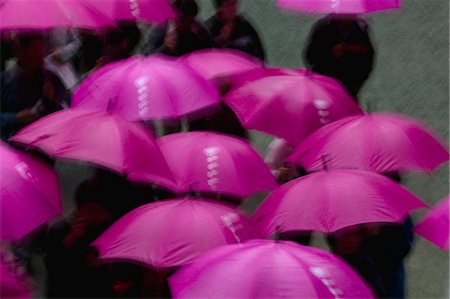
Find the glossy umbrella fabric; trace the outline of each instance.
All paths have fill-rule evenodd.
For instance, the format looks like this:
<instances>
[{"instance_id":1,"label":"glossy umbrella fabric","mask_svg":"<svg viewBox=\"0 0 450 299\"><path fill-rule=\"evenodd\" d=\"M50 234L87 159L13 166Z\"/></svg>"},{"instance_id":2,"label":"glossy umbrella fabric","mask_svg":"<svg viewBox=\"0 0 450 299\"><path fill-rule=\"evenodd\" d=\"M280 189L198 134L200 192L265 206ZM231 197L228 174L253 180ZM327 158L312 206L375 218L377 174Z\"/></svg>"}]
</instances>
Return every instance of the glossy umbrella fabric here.
<instances>
[{"instance_id":1,"label":"glossy umbrella fabric","mask_svg":"<svg viewBox=\"0 0 450 299\"><path fill-rule=\"evenodd\" d=\"M409 211L428 206L397 182L375 173L356 170L328 170L314 173L291 181L281 186L275 190L266 198L253 215L251 219L264 236L269 236L276 232L301 231L311 231L318 230L324 232L333 232L342 228L362 223L387 222L387 223L402 222Z\"/></svg>"},{"instance_id":2,"label":"glossy umbrella fabric","mask_svg":"<svg viewBox=\"0 0 450 299\"><path fill-rule=\"evenodd\" d=\"M35 29L39 30L56 28L61 27L73 27L85 29L94 29L113 24L112 20L100 9L91 3L81 0L2 0L0 3L0 30L23 29L30 30Z\"/></svg>"},{"instance_id":3,"label":"glossy umbrella fabric","mask_svg":"<svg viewBox=\"0 0 450 299\"><path fill-rule=\"evenodd\" d=\"M14 241L18 240L39 226L57 216L61 213L62 209L57 175L49 165L31 155L14 149L3 143L0 143L0 186L1 190L0 205L0 240Z\"/></svg>"},{"instance_id":4,"label":"glossy umbrella fabric","mask_svg":"<svg viewBox=\"0 0 450 299\"><path fill-rule=\"evenodd\" d=\"M26 274L17 274L6 261L0 260L0 296L3 298L10 298L19 299L31 298L31 291L29 287L25 282L30 279Z\"/></svg>"},{"instance_id":5,"label":"glossy umbrella fabric","mask_svg":"<svg viewBox=\"0 0 450 299\"><path fill-rule=\"evenodd\" d=\"M278 76L301 76L313 74L309 70L305 69L276 68L274 67L264 67L262 68L256 68L248 70L244 72L235 73L228 76L228 80L227 82L230 86L230 87L234 89L251 82L260 79L267 77ZM322 76L318 74L314 74L316 76ZM328 76L323 78L329 78ZM332 78L329 79L333 80Z\"/></svg>"},{"instance_id":6,"label":"glossy umbrella fabric","mask_svg":"<svg viewBox=\"0 0 450 299\"><path fill-rule=\"evenodd\" d=\"M169 278L169 284L174 298L275 298L374 298L374 294L353 269L339 258L323 250L299 245L289 241L253 240L244 244L228 245L215 249L196 259L193 263L182 268Z\"/></svg>"},{"instance_id":7,"label":"glossy umbrella fabric","mask_svg":"<svg viewBox=\"0 0 450 299\"><path fill-rule=\"evenodd\" d=\"M118 84L120 84L120 78L126 73L126 69L139 61L143 57L135 55L129 58L110 63L103 66L90 73L87 77L83 79L79 85L74 90L71 101L71 106L74 108L82 108L85 106L89 109L104 111L107 111L111 105L111 100L115 98L117 93Z\"/></svg>"},{"instance_id":8,"label":"glossy umbrella fabric","mask_svg":"<svg viewBox=\"0 0 450 299\"><path fill-rule=\"evenodd\" d=\"M328 123L344 117L362 113L361 109L336 80L310 72L305 71L297 76L290 75L268 76L248 83L232 91L225 96L224 101L237 115L243 126L249 129L255 129L286 139L291 146L295 146L310 134L319 128Z\"/></svg>"},{"instance_id":9,"label":"glossy umbrella fabric","mask_svg":"<svg viewBox=\"0 0 450 299\"><path fill-rule=\"evenodd\" d=\"M439 203L417 224L414 229L415 232L440 247L444 249L449 250L450 228L450 218L449 214L450 206L450 197L448 197Z\"/></svg>"},{"instance_id":10,"label":"glossy umbrella fabric","mask_svg":"<svg viewBox=\"0 0 450 299\"><path fill-rule=\"evenodd\" d=\"M237 50L221 49L209 49L205 50L200 50L185 55L180 58L180 61L196 71L204 78L207 80L212 80L219 77L228 76L255 69L259 69L263 66L263 62L243 52Z\"/></svg>"},{"instance_id":11,"label":"glossy umbrella fabric","mask_svg":"<svg viewBox=\"0 0 450 299\"><path fill-rule=\"evenodd\" d=\"M143 263L157 269L164 269L176 267L189 263L195 258L209 249L226 244L236 244L258 236L247 219L236 210L235 206L218 201L196 198L184 198L159 201L142 206L125 215L117 221L97 239L92 244L99 249L100 259L131 260Z\"/></svg>"},{"instance_id":12,"label":"glossy umbrella fabric","mask_svg":"<svg viewBox=\"0 0 450 299\"><path fill-rule=\"evenodd\" d=\"M99 9L100 9L113 20L127 20L131 21L136 20L145 21L149 23L161 23L169 19L174 19L176 15L168 0L78 0L88 2Z\"/></svg>"},{"instance_id":13,"label":"glossy umbrella fabric","mask_svg":"<svg viewBox=\"0 0 450 299\"><path fill-rule=\"evenodd\" d=\"M83 83L75 90L71 104L73 108L81 108L105 110L131 121L178 118L188 114L201 113L206 110L219 105L219 97L215 88L193 70L179 62L160 55L154 55L149 57L134 57L100 69L88 76L87 81Z\"/></svg>"},{"instance_id":14,"label":"glossy umbrella fabric","mask_svg":"<svg viewBox=\"0 0 450 299\"><path fill-rule=\"evenodd\" d=\"M185 192L193 191L198 192L216 193L230 195L242 199L256 192L271 190L277 187L276 180L262 158L256 151L249 142L230 136L206 131L204 132L192 132L172 134L158 139L159 146L177 180L180 191Z\"/></svg>"},{"instance_id":15,"label":"glossy umbrella fabric","mask_svg":"<svg viewBox=\"0 0 450 299\"><path fill-rule=\"evenodd\" d=\"M106 168L125 176L131 181L157 184L170 189L176 190L173 176L153 137L146 128L138 124L127 121L106 112L67 109L63 111L57 112L38 120L21 130L17 134L10 138L10 141L32 149L37 149L54 158L60 158L71 159L89 162Z\"/></svg>"},{"instance_id":16,"label":"glossy umbrella fabric","mask_svg":"<svg viewBox=\"0 0 450 299\"><path fill-rule=\"evenodd\" d=\"M328 14L332 13L343 14L357 14L368 13L383 10L395 9L400 8L400 0L276 0L277 7L290 10L316 14Z\"/></svg>"},{"instance_id":17,"label":"glossy umbrella fabric","mask_svg":"<svg viewBox=\"0 0 450 299\"><path fill-rule=\"evenodd\" d=\"M417 121L403 115L382 113L373 113L357 116L353 116L342 119L321 128L312 134L298 146L288 158L287 161L301 165L308 171L315 171L323 169L346 168L366 170L382 173L382 172L410 170L431 171L443 163L449 160L449 152L430 129Z\"/></svg>"}]
</instances>

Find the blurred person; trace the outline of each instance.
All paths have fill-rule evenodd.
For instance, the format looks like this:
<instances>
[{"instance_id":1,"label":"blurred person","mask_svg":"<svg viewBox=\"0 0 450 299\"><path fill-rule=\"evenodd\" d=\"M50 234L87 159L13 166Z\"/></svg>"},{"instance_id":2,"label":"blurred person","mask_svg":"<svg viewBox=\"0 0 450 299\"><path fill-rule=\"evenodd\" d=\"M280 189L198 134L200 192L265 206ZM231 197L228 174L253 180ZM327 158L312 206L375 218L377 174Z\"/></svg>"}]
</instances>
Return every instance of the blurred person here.
<instances>
[{"instance_id":1,"label":"blurred person","mask_svg":"<svg viewBox=\"0 0 450 299\"><path fill-rule=\"evenodd\" d=\"M192 120L189 123L189 131L196 131L200 130L205 131L215 131L236 137L240 137L248 140L250 138L247 130L243 127L234 111L226 104L222 100L219 106L209 110L208 115L198 119ZM227 77L216 78L216 83L219 89L221 96L225 96L231 89L231 86Z\"/></svg>"},{"instance_id":2,"label":"blurred person","mask_svg":"<svg viewBox=\"0 0 450 299\"><path fill-rule=\"evenodd\" d=\"M221 101L219 109L215 109L212 115L195 120L189 122L189 131L196 131L200 130L205 131L215 131L226 134L231 135L235 137L240 137L249 140L249 135L247 131L241 124L238 118L232 109Z\"/></svg>"},{"instance_id":3,"label":"blurred person","mask_svg":"<svg viewBox=\"0 0 450 299\"><path fill-rule=\"evenodd\" d=\"M313 71L328 76L338 79L357 102L358 92L368 78L373 68L374 58L374 49L370 37L368 25L363 19L359 18L355 15L331 14L316 22L313 26L304 50L304 57L305 65Z\"/></svg>"},{"instance_id":4,"label":"blurred person","mask_svg":"<svg viewBox=\"0 0 450 299\"><path fill-rule=\"evenodd\" d=\"M342 229L328 236L328 241L331 248L334 253L340 256L356 269L367 281L372 287L378 296L384 298L405 298L405 273L403 261L409 253L411 249L413 241L413 234L412 230L413 224L411 219L408 215L403 223L366 223L347 228Z\"/></svg>"},{"instance_id":5,"label":"blurred person","mask_svg":"<svg viewBox=\"0 0 450 299\"><path fill-rule=\"evenodd\" d=\"M141 38L141 32L137 25L136 21L117 21L117 28L112 28L108 29L106 35L104 48L102 57L97 62L97 66L101 66L115 61L128 58L133 55L136 47L139 43Z\"/></svg>"},{"instance_id":6,"label":"blurred person","mask_svg":"<svg viewBox=\"0 0 450 299\"><path fill-rule=\"evenodd\" d=\"M102 57L104 49L104 36L103 32L99 31L95 32L87 31L80 31L79 34L80 48L74 60L74 65L80 79L81 80L97 67L99 59Z\"/></svg>"},{"instance_id":7,"label":"blurred person","mask_svg":"<svg viewBox=\"0 0 450 299\"><path fill-rule=\"evenodd\" d=\"M215 15L206 21L205 25L213 37L214 39L215 46L219 48L228 48L240 50L258 58L263 61L265 60L265 52L258 34L254 28L244 16L238 13L239 0L213 0L216 11Z\"/></svg>"},{"instance_id":8,"label":"blurred person","mask_svg":"<svg viewBox=\"0 0 450 299\"><path fill-rule=\"evenodd\" d=\"M113 262L108 262L106 265L110 274L113 293L114 298L171 298L170 292L167 280L172 271L158 271L150 268L147 265L133 261L117 261Z\"/></svg>"},{"instance_id":9,"label":"blurred person","mask_svg":"<svg viewBox=\"0 0 450 299\"><path fill-rule=\"evenodd\" d=\"M51 298L86 298L113 297L106 269L98 259L97 250L89 245L112 224L114 218L104 206L96 199L92 189L92 184L89 180L85 180L78 187L75 195L76 209L71 220L63 220L52 225L47 232L47 238L44 249L45 255L45 264L47 272L46 297Z\"/></svg>"},{"instance_id":10,"label":"blurred person","mask_svg":"<svg viewBox=\"0 0 450 299\"><path fill-rule=\"evenodd\" d=\"M407 256L412 248L414 238L412 219L408 216L403 223L365 224L365 236L363 244L363 250L374 262L377 267L386 294L385 295L386 298L405 298L405 285L406 275L404 267L404 260Z\"/></svg>"},{"instance_id":11,"label":"blurred person","mask_svg":"<svg viewBox=\"0 0 450 299\"><path fill-rule=\"evenodd\" d=\"M176 0L173 5L178 14L176 20L170 20L160 25L157 25L152 28L143 49L144 54L148 55L158 53L162 53L171 56L180 56L198 50L212 47L213 44L212 39L208 31L197 19L199 9L195 0Z\"/></svg>"},{"instance_id":12,"label":"blurred person","mask_svg":"<svg viewBox=\"0 0 450 299\"><path fill-rule=\"evenodd\" d=\"M6 70L8 61L9 60L14 57L13 48L13 42L12 33L9 31L1 31L0 34L0 47L1 45L0 53L1 65L0 72L4 72Z\"/></svg>"},{"instance_id":13,"label":"blurred person","mask_svg":"<svg viewBox=\"0 0 450 299\"><path fill-rule=\"evenodd\" d=\"M53 29L48 35L46 41L46 53L48 54L45 59L45 66L50 70L56 74L65 86L67 90L71 90L74 87L78 80L78 76L74 67L73 62L81 46L81 43L78 36L78 32L74 29L59 28L57 29Z\"/></svg>"},{"instance_id":14,"label":"blurred person","mask_svg":"<svg viewBox=\"0 0 450 299\"><path fill-rule=\"evenodd\" d=\"M17 36L14 42L15 52L18 62L5 72L1 74L0 82L1 104L1 136L4 141L13 135L20 129L41 117L61 109L67 102L67 97L64 85L61 82L56 75L44 67L44 40L43 36L37 33L28 33Z\"/></svg>"},{"instance_id":15,"label":"blurred person","mask_svg":"<svg viewBox=\"0 0 450 299\"><path fill-rule=\"evenodd\" d=\"M364 252L363 248L364 234L364 230L362 225L354 225L354 226L343 228L327 235L327 241L333 253L339 256L351 266L355 271L359 273L362 277L372 289L378 298L384 298L386 295L379 271L375 263L371 257Z\"/></svg>"},{"instance_id":16,"label":"blurred person","mask_svg":"<svg viewBox=\"0 0 450 299\"><path fill-rule=\"evenodd\" d=\"M272 173L275 177L280 185L300 176L300 173L295 166L285 163L284 160L292 153L293 149L284 139L280 138L276 138L269 144L265 158L265 162L268 166Z\"/></svg>"}]
</instances>

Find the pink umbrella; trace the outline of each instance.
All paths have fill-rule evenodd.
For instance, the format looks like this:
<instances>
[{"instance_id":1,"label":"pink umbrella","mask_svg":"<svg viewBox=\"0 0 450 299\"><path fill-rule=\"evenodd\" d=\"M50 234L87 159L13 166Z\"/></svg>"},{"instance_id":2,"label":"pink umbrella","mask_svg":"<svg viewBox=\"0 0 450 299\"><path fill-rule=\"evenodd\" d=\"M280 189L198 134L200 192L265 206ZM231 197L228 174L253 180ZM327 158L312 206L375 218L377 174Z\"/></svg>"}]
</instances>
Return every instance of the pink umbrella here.
<instances>
[{"instance_id":1,"label":"pink umbrella","mask_svg":"<svg viewBox=\"0 0 450 299\"><path fill-rule=\"evenodd\" d=\"M11 141L32 149L37 149L55 158L73 159L90 162L97 165L105 167L126 176L131 181L154 183L170 189L176 190L172 174L153 138L146 128L138 124L129 122L105 112L68 109L64 111L54 113L37 121L26 127L10 138Z\"/></svg>"},{"instance_id":2,"label":"pink umbrella","mask_svg":"<svg viewBox=\"0 0 450 299\"><path fill-rule=\"evenodd\" d=\"M115 20L135 20L146 21L150 23L161 23L169 19L174 19L176 15L172 7L167 0L82 0L90 3L94 6L100 9L112 19Z\"/></svg>"},{"instance_id":3,"label":"pink umbrella","mask_svg":"<svg viewBox=\"0 0 450 299\"><path fill-rule=\"evenodd\" d=\"M141 206L127 214L116 222L93 243L99 250L101 259L132 260L144 263L157 269L162 269L176 267L189 263L200 254L212 248L227 244L241 243L257 236L246 218L237 212L234 206L222 202L203 199L184 198L160 201Z\"/></svg>"},{"instance_id":4,"label":"pink umbrella","mask_svg":"<svg viewBox=\"0 0 450 299\"><path fill-rule=\"evenodd\" d=\"M93 29L113 24L109 17L96 7L86 1L74 0L41 0L37 1L25 0L2 0L0 3L0 30L21 29L48 29L58 27L74 27L88 29Z\"/></svg>"},{"instance_id":5,"label":"pink umbrella","mask_svg":"<svg viewBox=\"0 0 450 299\"><path fill-rule=\"evenodd\" d=\"M264 78L274 76L300 76L310 74L312 73L308 70L304 69L277 68L266 67L262 68L257 68L251 69L247 71L233 74L229 76L228 81L231 88L237 88L253 81ZM320 76L319 74L315 74L315 76ZM325 79L329 77L324 77Z\"/></svg>"},{"instance_id":6,"label":"pink umbrella","mask_svg":"<svg viewBox=\"0 0 450 299\"><path fill-rule=\"evenodd\" d=\"M107 111L111 105L111 100L116 97L117 92L116 90L121 78L116 74L120 74L122 75L126 73L126 69L137 63L143 57L137 56L132 56L130 58L107 64L97 69L91 73L84 79L81 82L76 88L73 93L71 101L71 106L74 108L84 108L85 106L90 109L103 111Z\"/></svg>"},{"instance_id":7,"label":"pink umbrella","mask_svg":"<svg viewBox=\"0 0 450 299\"><path fill-rule=\"evenodd\" d=\"M20 299L31 298L31 291L29 287L25 282L31 280L25 273L21 274L16 273L3 259L0 262L0 296L3 298L8 298Z\"/></svg>"},{"instance_id":8,"label":"pink umbrella","mask_svg":"<svg viewBox=\"0 0 450 299\"><path fill-rule=\"evenodd\" d=\"M449 250L450 228L450 218L449 214L450 206L450 197L448 197L439 203L428 213L426 217L422 219L420 223L415 226L414 231L423 237L427 239L443 249Z\"/></svg>"},{"instance_id":9,"label":"pink umbrella","mask_svg":"<svg viewBox=\"0 0 450 299\"><path fill-rule=\"evenodd\" d=\"M403 187L392 180L375 173L356 170L327 170L308 175L291 181L281 186L271 193L259 207L252 217L252 221L262 232L264 236L268 236L275 232L302 231L310 231L317 230L325 232L333 232L342 228L362 223L385 222L402 222L409 211L426 206L423 202Z\"/></svg>"},{"instance_id":10,"label":"pink umbrella","mask_svg":"<svg viewBox=\"0 0 450 299\"><path fill-rule=\"evenodd\" d=\"M441 164L449 160L449 154L447 150L433 135L425 126L414 120L401 115L377 113L348 117L325 126L312 134L298 146L287 160L301 165L308 171L315 171L325 168L347 168L373 171L378 173L402 170L416 170L431 171Z\"/></svg>"},{"instance_id":11,"label":"pink umbrella","mask_svg":"<svg viewBox=\"0 0 450 299\"><path fill-rule=\"evenodd\" d=\"M177 118L187 114L192 114L218 105L219 101L218 93L215 88L194 71L181 63L162 56L153 56L146 58L132 58L93 73L88 78L88 82L79 86L74 93L72 101L72 107L77 108L102 109L106 108L110 112L121 116L128 120L145 120Z\"/></svg>"},{"instance_id":12,"label":"pink umbrella","mask_svg":"<svg viewBox=\"0 0 450 299\"><path fill-rule=\"evenodd\" d=\"M0 239L14 241L18 240L42 224L59 215L62 210L57 176L53 169L47 165L42 161L20 151L14 149L0 142L0 186L1 190L0 205Z\"/></svg>"},{"instance_id":13,"label":"pink umbrella","mask_svg":"<svg viewBox=\"0 0 450 299\"><path fill-rule=\"evenodd\" d=\"M279 8L309 13L324 14L334 13L341 14L360 14L383 10L394 9L400 8L400 0L277 0L277 5Z\"/></svg>"},{"instance_id":14,"label":"pink umbrella","mask_svg":"<svg viewBox=\"0 0 450 299\"><path fill-rule=\"evenodd\" d=\"M299 245L288 241L253 240L244 244L228 245L212 250L181 269L169 278L169 282L173 298L315 298L374 298L374 295L370 289L350 266L334 255L323 250Z\"/></svg>"},{"instance_id":15,"label":"pink umbrella","mask_svg":"<svg viewBox=\"0 0 450 299\"><path fill-rule=\"evenodd\" d=\"M283 76L270 76L259 79L244 85L228 93L224 99L225 102L236 114L245 128L259 130L285 139L292 145L296 145L315 130L328 123L347 116L362 113L359 107L345 91L338 82L331 78L315 74L308 71L304 71L297 76L293 75Z\"/></svg>"},{"instance_id":16,"label":"pink umbrella","mask_svg":"<svg viewBox=\"0 0 450 299\"><path fill-rule=\"evenodd\" d=\"M255 69L259 69L263 66L263 62L243 52L237 50L223 49L209 49L205 50L202 50L187 54L180 58L180 61L198 72L201 76L207 80L211 80L222 77L244 72Z\"/></svg>"},{"instance_id":17,"label":"pink umbrella","mask_svg":"<svg viewBox=\"0 0 450 299\"><path fill-rule=\"evenodd\" d=\"M226 194L240 198L244 198L256 192L273 189L277 187L275 179L261 157L253 148L250 143L240 139L221 134L209 132L191 132L185 133L172 134L159 139L159 145L161 150L179 183L179 191L186 192L190 191Z\"/></svg>"}]
</instances>

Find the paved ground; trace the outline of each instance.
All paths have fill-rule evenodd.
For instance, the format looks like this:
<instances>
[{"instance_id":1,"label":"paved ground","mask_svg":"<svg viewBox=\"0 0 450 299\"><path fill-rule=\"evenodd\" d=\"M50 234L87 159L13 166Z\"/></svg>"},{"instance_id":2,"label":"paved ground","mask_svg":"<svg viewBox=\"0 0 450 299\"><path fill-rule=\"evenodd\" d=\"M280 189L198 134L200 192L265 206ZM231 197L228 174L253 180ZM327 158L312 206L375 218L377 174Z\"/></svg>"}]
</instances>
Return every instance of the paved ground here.
<instances>
[{"instance_id":1,"label":"paved ground","mask_svg":"<svg viewBox=\"0 0 450 299\"><path fill-rule=\"evenodd\" d=\"M402 10L369 15L373 41L376 48L377 62L374 72L361 93L362 105L372 111L388 111L408 114L428 124L442 138L448 142L449 124L449 0L404 0ZM317 17L281 13L274 7L274 0L242 0L242 9L259 30L268 54L268 61L271 66L290 67L302 67L301 51L310 28ZM414 250L407 260L408 298L449 298L449 272L448 253L437 248L421 238L417 237ZM427 203L432 205L449 194L448 179L448 166L445 165L430 175L410 174L404 177L404 184ZM70 203L77 181L88 174L88 169L71 164L57 164L63 185L63 195L67 204L66 211L70 211L71 207ZM263 154L271 138L263 134L255 133L252 139ZM202 10L201 14L204 19L212 14L211 0L201 0ZM423 212L414 214L415 219L421 218Z\"/></svg>"}]
</instances>

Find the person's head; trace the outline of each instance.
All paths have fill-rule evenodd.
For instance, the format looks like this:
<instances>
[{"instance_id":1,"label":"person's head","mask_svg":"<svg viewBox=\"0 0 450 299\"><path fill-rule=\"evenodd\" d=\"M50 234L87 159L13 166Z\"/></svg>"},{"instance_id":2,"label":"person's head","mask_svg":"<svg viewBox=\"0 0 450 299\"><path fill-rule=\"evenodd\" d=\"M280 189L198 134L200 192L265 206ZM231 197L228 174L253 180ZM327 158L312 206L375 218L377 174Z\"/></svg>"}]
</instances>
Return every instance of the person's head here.
<instances>
[{"instance_id":1,"label":"person's head","mask_svg":"<svg viewBox=\"0 0 450 299\"><path fill-rule=\"evenodd\" d=\"M104 37L101 32L94 33L86 31L79 31L79 38L81 43L81 47L78 53L77 58L74 62L77 69L79 73L83 74L88 72L96 66L97 61L102 55L104 48L104 43L103 41Z\"/></svg>"},{"instance_id":2,"label":"person's head","mask_svg":"<svg viewBox=\"0 0 450 299\"><path fill-rule=\"evenodd\" d=\"M45 52L44 47L44 38L42 34L38 33L22 33L16 36L14 46L15 44L15 51L20 67L26 71L34 72L39 70L43 68Z\"/></svg>"},{"instance_id":3,"label":"person's head","mask_svg":"<svg viewBox=\"0 0 450 299\"><path fill-rule=\"evenodd\" d=\"M106 39L106 43L109 44L116 45L121 43L125 43L128 54L130 54L139 42L141 37L141 33L135 21L119 21L117 24L118 29L113 29L108 32Z\"/></svg>"},{"instance_id":4,"label":"person's head","mask_svg":"<svg viewBox=\"0 0 450 299\"><path fill-rule=\"evenodd\" d=\"M329 234L328 233L327 240L328 244L332 250L334 253L346 255L349 254L355 254L360 251L363 239L363 231L360 225L353 225L355 226L346 227Z\"/></svg>"},{"instance_id":5,"label":"person's head","mask_svg":"<svg viewBox=\"0 0 450 299\"><path fill-rule=\"evenodd\" d=\"M214 3L217 15L223 23L224 22L228 22L232 21L236 18L238 11L238 0L214 0Z\"/></svg>"},{"instance_id":6,"label":"person's head","mask_svg":"<svg viewBox=\"0 0 450 299\"><path fill-rule=\"evenodd\" d=\"M175 8L178 12L177 25L181 30L186 29L186 30L190 29L195 20L196 17L199 11L198 5L197 4L195 0L176 0L174 3Z\"/></svg>"},{"instance_id":7,"label":"person's head","mask_svg":"<svg viewBox=\"0 0 450 299\"><path fill-rule=\"evenodd\" d=\"M145 268L140 266L129 263L122 262L118 262L110 265L111 276L112 280L112 287L113 293L116 298L134 298L139 297L142 287L144 275Z\"/></svg>"},{"instance_id":8,"label":"person's head","mask_svg":"<svg viewBox=\"0 0 450 299\"><path fill-rule=\"evenodd\" d=\"M353 14L332 14L331 17L334 21L335 20L339 27L343 28L341 29L346 29L350 27L358 22L358 18L357 15Z\"/></svg>"}]
</instances>

